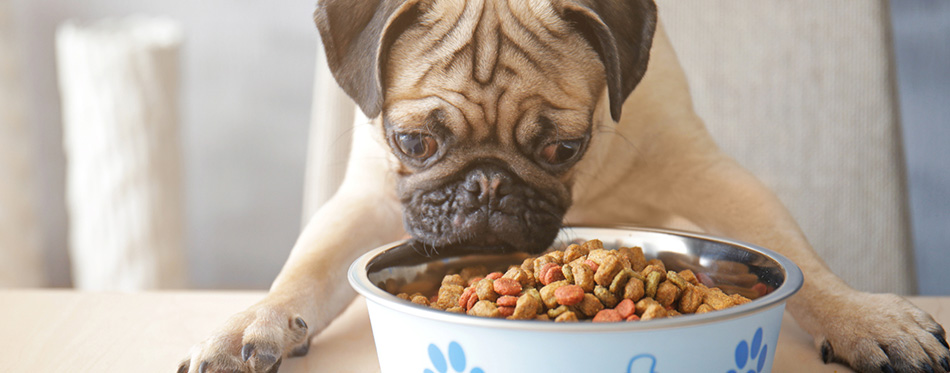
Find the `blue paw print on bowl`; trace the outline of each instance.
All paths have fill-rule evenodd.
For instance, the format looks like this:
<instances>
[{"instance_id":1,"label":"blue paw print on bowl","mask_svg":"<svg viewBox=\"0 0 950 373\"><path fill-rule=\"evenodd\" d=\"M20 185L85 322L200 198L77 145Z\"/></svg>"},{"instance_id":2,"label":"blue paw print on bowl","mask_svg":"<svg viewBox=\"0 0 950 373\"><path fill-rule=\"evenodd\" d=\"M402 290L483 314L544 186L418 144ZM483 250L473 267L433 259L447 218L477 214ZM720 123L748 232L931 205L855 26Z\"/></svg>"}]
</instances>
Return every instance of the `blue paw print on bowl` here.
<instances>
[{"instance_id":1,"label":"blue paw print on bowl","mask_svg":"<svg viewBox=\"0 0 950 373\"><path fill-rule=\"evenodd\" d=\"M456 372L465 372L467 362L466 357L462 348L458 343L453 341L448 345L448 360L439 348L434 344L428 345L428 354L435 371L426 368L423 373L444 373L448 372L449 365ZM468 373L485 373L482 369L478 367L473 367Z\"/></svg>"},{"instance_id":2,"label":"blue paw print on bowl","mask_svg":"<svg viewBox=\"0 0 950 373\"><path fill-rule=\"evenodd\" d=\"M761 327L756 330L750 345L744 339L736 346L735 353L735 362L738 369L731 369L726 373L760 373L765 363L768 352L768 346L763 344L762 345L763 331ZM744 370L748 364L749 366L748 370Z\"/></svg>"}]
</instances>

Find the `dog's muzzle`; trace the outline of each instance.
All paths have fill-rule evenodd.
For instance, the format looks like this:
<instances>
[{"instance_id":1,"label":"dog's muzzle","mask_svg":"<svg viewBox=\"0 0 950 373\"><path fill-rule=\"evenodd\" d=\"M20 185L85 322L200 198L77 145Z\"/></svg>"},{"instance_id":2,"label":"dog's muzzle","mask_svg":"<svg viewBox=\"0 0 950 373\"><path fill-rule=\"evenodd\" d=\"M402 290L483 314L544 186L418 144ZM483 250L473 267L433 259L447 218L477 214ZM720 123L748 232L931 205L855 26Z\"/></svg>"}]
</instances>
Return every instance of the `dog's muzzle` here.
<instances>
[{"instance_id":1,"label":"dog's muzzle","mask_svg":"<svg viewBox=\"0 0 950 373\"><path fill-rule=\"evenodd\" d=\"M408 200L404 201L404 223L408 232L417 240L436 247L459 245L505 247L515 250L535 253L543 251L555 238L566 210L552 197L535 189L503 167L493 164L479 164L469 170L463 177L431 190L413 192Z\"/></svg>"}]
</instances>

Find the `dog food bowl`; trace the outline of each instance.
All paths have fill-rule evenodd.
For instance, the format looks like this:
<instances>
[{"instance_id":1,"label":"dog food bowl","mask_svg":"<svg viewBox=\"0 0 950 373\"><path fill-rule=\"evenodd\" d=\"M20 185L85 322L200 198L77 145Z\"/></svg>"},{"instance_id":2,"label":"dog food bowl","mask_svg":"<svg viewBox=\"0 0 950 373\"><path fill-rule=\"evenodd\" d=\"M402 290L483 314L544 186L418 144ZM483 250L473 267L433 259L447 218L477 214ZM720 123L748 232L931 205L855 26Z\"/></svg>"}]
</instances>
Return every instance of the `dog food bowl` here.
<instances>
[{"instance_id":1,"label":"dog food bowl","mask_svg":"<svg viewBox=\"0 0 950 373\"><path fill-rule=\"evenodd\" d=\"M697 234L657 229L621 229L569 227L561 231L552 247L560 249L571 243L600 238L609 250L624 246L641 246L647 258L660 258L673 270L690 269L726 291L757 295L754 288L768 292L749 303L713 312L644 321L608 323L562 323L484 318L436 310L403 301L380 287L387 282L411 282L427 269L482 264L504 270L509 264L520 264L527 254L421 256L404 242L393 243L376 249L362 256L349 268L348 277L352 286L367 299L368 310L382 372L469 373L532 372L609 372L637 373L656 372L769 372L773 361L785 303L802 285L803 277L799 268L789 260L772 251L742 242ZM750 286L750 273L754 282L763 284Z\"/></svg>"}]
</instances>

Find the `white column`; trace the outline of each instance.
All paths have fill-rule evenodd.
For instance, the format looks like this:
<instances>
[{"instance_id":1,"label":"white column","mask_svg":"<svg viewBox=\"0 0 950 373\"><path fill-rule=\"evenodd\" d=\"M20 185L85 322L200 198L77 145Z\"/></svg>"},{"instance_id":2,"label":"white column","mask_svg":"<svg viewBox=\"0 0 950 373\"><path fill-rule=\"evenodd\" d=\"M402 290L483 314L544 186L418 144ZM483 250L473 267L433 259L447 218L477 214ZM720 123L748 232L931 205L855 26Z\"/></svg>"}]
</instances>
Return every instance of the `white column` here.
<instances>
[{"instance_id":1,"label":"white column","mask_svg":"<svg viewBox=\"0 0 950 373\"><path fill-rule=\"evenodd\" d=\"M317 52L317 60L315 70L314 88L305 182L304 203L302 220L305 225L310 218L337 190L344 176L352 138L352 131L356 106L335 81L328 67L322 47Z\"/></svg>"},{"instance_id":2,"label":"white column","mask_svg":"<svg viewBox=\"0 0 950 373\"><path fill-rule=\"evenodd\" d=\"M33 198L33 176L30 170L31 146L32 142L23 114L23 89L22 74L16 60L20 56L14 34L12 7L8 0L0 0L0 288L42 286L45 281L44 267Z\"/></svg>"},{"instance_id":3,"label":"white column","mask_svg":"<svg viewBox=\"0 0 950 373\"><path fill-rule=\"evenodd\" d=\"M99 21L89 24L66 22L57 31L57 52L64 127L64 143L67 162L67 201L70 220L70 249L74 283L77 288L92 290L132 290L182 287L184 283L181 159L178 122L179 52L182 40L181 26L171 20L155 18L134 17Z\"/></svg>"}]
</instances>

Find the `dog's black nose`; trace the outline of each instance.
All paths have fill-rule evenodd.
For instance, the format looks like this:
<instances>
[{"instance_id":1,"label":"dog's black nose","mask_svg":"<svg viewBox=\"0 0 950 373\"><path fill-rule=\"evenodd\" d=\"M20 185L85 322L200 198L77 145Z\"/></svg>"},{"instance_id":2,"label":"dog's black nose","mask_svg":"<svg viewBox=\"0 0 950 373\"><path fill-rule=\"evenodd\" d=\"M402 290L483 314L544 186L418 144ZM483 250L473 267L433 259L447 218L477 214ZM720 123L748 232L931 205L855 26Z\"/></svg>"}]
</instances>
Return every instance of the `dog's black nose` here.
<instances>
[{"instance_id":1,"label":"dog's black nose","mask_svg":"<svg viewBox=\"0 0 950 373\"><path fill-rule=\"evenodd\" d=\"M513 181L512 178L508 172L494 165L487 165L473 168L466 176L464 184L464 188L478 198L479 202L483 204L495 204L503 197L511 193Z\"/></svg>"}]
</instances>

